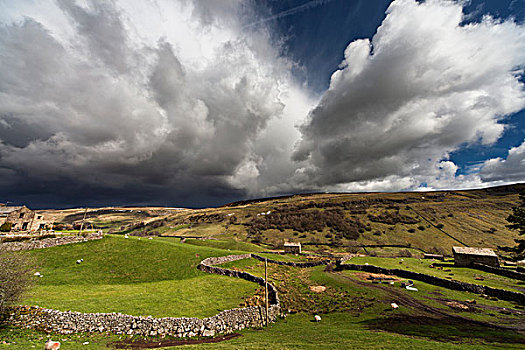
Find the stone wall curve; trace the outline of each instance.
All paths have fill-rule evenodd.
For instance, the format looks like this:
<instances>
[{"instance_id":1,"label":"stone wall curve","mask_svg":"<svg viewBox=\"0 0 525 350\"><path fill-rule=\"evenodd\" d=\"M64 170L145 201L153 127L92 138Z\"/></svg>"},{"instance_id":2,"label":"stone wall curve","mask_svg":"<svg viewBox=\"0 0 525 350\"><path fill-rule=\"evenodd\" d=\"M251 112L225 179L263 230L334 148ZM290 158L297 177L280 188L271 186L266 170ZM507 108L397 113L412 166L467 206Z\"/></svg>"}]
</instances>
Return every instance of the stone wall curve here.
<instances>
[{"instance_id":1,"label":"stone wall curve","mask_svg":"<svg viewBox=\"0 0 525 350\"><path fill-rule=\"evenodd\" d=\"M261 306L254 306L225 310L213 316L204 319L180 317L171 317L159 318L139 316L134 316L118 313L84 313L68 311L61 311L33 306L19 306L14 309L9 318L9 322L23 327L66 334L81 332L106 332L116 334L148 336L158 336L169 335L179 337L206 336L213 336L219 333L231 333L249 327L262 327L266 322L265 308ZM203 260L198 267L201 271L240 278L265 286L264 279L245 272L226 269L213 266L218 264L252 257L250 254L208 258ZM268 282L269 296L269 303L268 318L270 322L275 322L280 313L280 306L277 289Z\"/></svg>"}]
</instances>

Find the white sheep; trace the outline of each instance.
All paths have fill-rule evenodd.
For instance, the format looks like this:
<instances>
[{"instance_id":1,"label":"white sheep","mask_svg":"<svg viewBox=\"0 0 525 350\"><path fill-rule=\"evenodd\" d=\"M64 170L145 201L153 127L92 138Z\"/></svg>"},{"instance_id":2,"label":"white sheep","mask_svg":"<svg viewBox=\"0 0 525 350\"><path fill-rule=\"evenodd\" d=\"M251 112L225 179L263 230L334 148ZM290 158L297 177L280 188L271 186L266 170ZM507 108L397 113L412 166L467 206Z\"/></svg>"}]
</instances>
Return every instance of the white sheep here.
<instances>
[{"instance_id":1,"label":"white sheep","mask_svg":"<svg viewBox=\"0 0 525 350\"><path fill-rule=\"evenodd\" d=\"M396 310L400 308L399 307L398 304L397 304L393 302L389 305L391 305L392 310Z\"/></svg>"},{"instance_id":2,"label":"white sheep","mask_svg":"<svg viewBox=\"0 0 525 350\"><path fill-rule=\"evenodd\" d=\"M320 322L321 320L321 316L317 315L314 315L314 321L316 322Z\"/></svg>"},{"instance_id":3,"label":"white sheep","mask_svg":"<svg viewBox=\"0 0 525 350\"><path fill-rule=\"evenodd\" d=\"M49 339L45 344L45 350L56 350L60 349L60 342L56 342Z\"/></svg>"}]
</instances>

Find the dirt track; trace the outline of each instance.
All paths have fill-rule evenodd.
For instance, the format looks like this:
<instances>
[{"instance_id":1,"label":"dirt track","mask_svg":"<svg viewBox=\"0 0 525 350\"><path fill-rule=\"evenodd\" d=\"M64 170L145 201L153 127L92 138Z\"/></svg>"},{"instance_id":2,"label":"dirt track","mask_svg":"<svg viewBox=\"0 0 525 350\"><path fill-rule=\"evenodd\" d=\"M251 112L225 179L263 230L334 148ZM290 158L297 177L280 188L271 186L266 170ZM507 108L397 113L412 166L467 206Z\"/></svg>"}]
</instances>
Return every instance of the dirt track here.
<instances>
[{"instance_id":1,"label":"dirt track","mask_svg":"<svg viewBox=\"0 0 525 350\"><path fill-rule=\"evenodd\" d=\"M519 324L510 326L504 326L475 320L450 313L442 309L427 305L408 295L402 290L396 287L380 285L358 280L347 276L339 272L332 272L332 274L336 275L352 283L360 285L369 288L374 288L382 290L390 297L390 301L385 300L385 303L395 302L400 305L413 308L428 316L443 318L452 322L459 322L465 324L473 324L485 327L489 327L494 329L511 330L515 331L518 330L523 330L523 325Z\"/></svg>"}]
</instances>

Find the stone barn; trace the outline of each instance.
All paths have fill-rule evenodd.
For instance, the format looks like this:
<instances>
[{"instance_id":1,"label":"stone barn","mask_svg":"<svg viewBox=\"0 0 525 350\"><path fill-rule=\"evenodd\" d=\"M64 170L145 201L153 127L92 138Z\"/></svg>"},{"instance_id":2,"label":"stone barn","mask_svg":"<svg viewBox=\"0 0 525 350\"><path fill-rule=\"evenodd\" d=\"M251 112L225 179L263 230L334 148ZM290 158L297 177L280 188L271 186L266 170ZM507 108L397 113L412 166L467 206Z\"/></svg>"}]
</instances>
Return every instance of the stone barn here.
<instances>
[{"instance_id":1,"label":"stone barn","mask_svg":"<svg viewBox=\"0 0 525 350\"><path fill-rule=\"evenodd\" d=\"M286 242L288 243L284 243L284 251L285 253L296 254L300 254L301 252L301 245L300 243L296 243Z\"/></svg>"},{"instance_id":2,"label":"stone barn","mask_svg":"<svg viewBox=\"0 0 525 350\"><path fill-rule=\"evenodd\" d=\"M11 232L22 231L36 231L45 229L47 223L43 215L36 212L30 209L25 206L2 206L0 209L0 226L7 222L11 224Z\"/></svg>"},{"instance_id":3,"label":"stone barn","mask_svg":"<svg viewBox=\"0 0 525 350\"><path fill-rule=\"evenodd\" d=\"M453 247L454 263L456 266L465 267L470 266L475 263L487 265L495 267L499 267L499 260L497 255L492 249L488 248L459 247Z\"/></svg>"}]
</instances>

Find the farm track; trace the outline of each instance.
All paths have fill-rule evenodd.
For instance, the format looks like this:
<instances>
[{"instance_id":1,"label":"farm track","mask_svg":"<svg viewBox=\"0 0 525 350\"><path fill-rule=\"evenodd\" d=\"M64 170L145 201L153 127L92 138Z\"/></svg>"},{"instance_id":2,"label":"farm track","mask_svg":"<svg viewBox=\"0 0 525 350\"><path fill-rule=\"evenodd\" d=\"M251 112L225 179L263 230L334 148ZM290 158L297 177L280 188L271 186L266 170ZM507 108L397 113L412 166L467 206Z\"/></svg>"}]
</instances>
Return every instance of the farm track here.
<instances>
[{"instance_id":1,"label":"farm track","mask_svg":"<svg viewBox=\"0 0 525 350\"><path fill-rule=\"evenodd\" d=\"M471 324L503 330L522 331L524 328L522 324L518 324L513 326L504 326L482 321L472 320L472 319L449 313L442 309L427 305L414 298L407 295L401 291L390 287L369 283L348 277L339 272L331 272L331 274L335 275L345 280L363 287L379 289L386 293L391 298L391 302L395 302L403 306L410 307L419 311L425 313L429 316L444 318L456 323Z\"/></svg>"}]
</instances>

